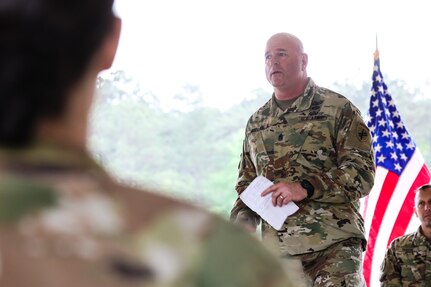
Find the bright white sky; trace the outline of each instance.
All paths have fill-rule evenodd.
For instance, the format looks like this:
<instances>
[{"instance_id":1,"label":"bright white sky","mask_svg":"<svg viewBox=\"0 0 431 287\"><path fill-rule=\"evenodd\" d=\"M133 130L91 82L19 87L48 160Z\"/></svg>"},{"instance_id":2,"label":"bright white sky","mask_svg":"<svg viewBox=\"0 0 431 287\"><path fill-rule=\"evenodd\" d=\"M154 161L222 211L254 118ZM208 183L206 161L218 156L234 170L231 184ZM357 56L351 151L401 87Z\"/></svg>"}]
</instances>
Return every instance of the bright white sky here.
<instances>
[{"instance_id":1,"label":"bright white sky","mask_svg":"<svg viewBox=\"0 0 431 287\"><path fill-rule=\"evenodd\" d=\"M371 81L376 34L378 38L382 72L390 78L404 80L412 87L418 87L427 92L431 92L431 76L427 69L431 66L431 38L428 33L431 22L426 0L399 1L365 0L358 1L340 0L265 0L259 1L219 0L215 1L201 0L116 0L117 10L123 20L123 31L118 53L112 70L123 70L138 82L143 91L152 91L161 99L168 99L178 93L186 83L200 86L207 104L225 108L250 96L256 88L271 90L264 73L264 49L267 39L273 34L279 32L290 32L302 39L306 51L309 55L308 73L319 85L331 87L332 83L348 81L358 84ZM396 90L389 87L392 94L396 97Z\"/></svg>"}]
</instances>

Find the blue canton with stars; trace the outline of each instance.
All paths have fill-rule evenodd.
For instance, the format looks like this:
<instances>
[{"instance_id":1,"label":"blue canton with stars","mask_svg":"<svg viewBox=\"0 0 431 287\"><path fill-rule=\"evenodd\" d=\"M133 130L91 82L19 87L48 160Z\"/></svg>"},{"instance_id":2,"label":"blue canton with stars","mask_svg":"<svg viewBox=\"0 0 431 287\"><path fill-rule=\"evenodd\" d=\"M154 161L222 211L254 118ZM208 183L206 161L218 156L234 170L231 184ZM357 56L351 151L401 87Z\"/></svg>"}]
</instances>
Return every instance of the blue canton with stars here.
<instances>
[{"instance_id":1,"label":"blue canton with stars","mask_svg":"<svg viewBox=\"0 0 431 287\"><path fill-rule=\"evenodd\" d=\"M367 124L370 129L373 140L373 147L375 155L376 165L383 167L399 175L402 173L405 167L415 151L416 146L403 123L399 113L383 79L380 69L380 62L377 55L374 62L374 69L372 79L372 83L370 105Z\"/></svg>"}]
</instances>

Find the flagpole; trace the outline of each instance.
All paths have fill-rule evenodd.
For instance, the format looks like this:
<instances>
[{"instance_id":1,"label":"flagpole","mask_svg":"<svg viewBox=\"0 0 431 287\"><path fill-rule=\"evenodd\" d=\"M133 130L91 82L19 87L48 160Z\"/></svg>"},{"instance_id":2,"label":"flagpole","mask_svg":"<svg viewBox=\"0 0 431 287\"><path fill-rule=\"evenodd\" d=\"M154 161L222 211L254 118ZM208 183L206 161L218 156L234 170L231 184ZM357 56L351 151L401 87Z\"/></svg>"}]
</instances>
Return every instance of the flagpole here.
<instances>
[{"instance_id":1,"label":"flagpole","mask_svg":"<svg viewBox=\"0 0 431 287\"><path fill-rule=\"evenodd\" d=\"M379 57L378 45L378 41L377 32L376 35L376 49L374 53L374 60L377 60Z\"/></svg>"}]
</instances>

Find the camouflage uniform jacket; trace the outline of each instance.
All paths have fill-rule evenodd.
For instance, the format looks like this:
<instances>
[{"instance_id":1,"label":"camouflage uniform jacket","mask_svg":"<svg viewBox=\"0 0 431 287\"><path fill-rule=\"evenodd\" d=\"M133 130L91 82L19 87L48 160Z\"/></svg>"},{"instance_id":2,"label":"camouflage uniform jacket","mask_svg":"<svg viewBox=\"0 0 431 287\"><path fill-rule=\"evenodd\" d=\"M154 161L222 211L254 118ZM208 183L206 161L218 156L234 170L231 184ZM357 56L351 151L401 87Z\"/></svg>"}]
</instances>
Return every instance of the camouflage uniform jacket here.
<instances>
[{"instance_id":1,"label":"camouflage uniform jacket","mask_svg":"<svg viewBox=\"0 0 431 287\"><path fill-rule=\"evenodd\" d=\"M40 145L24 150L0 150L0 286L65 287L91 287L102 286L106 287L169 286L181 287L202 286L224 287L277 286L293 286L286 278L279 264L257 240L218 217L210 214L188 204L178 202L150 192L129 188L115 182L94 162L84 152L45 145Z\"/></svg>"},{"instance_id":2,"label":"camouflage uniform jacket","mask_svg":"<svg viewBox=\"0 0 431 287\"><path fill-rule=\"evenodd\" d=\"M421 232L421 227L417 231L413 233L405 235L394 240L391 244L387 251L383 262L381 266L381 276L380 278L381 286L389 287L402 286L416 287L423 286L431 286L431 243Z\"/></svg>"},{"instance_id":3,"label":"camouflage uniform jacket","mask_svg":"<svg viewBox=\"0 0 431 287\"><path fill-rule=\"evenodd\" d=\"M288 218L280 231L275 230L264 221L262 225L263 240L274 241L283 254L301 254L322 250L333 244L351 237L362 238L365 245L363 220L359 212L359 199L367 195L373 184L375 167L370 134L357 108L343 96L314 84L311 78L304 92L293 102L292 106L284 111L277 106L274 96L269 101L250 117L246 127L246 133L239 165L239 174L235 190L240 194L256 176L262 175L274 182L296 182L306 178L314 187L314 196L298 203L300 210ZM238 198L231 213L231 221L240 215L251 220L257 225L261 219L254 213Z\"/></svg>"}]
</instances>

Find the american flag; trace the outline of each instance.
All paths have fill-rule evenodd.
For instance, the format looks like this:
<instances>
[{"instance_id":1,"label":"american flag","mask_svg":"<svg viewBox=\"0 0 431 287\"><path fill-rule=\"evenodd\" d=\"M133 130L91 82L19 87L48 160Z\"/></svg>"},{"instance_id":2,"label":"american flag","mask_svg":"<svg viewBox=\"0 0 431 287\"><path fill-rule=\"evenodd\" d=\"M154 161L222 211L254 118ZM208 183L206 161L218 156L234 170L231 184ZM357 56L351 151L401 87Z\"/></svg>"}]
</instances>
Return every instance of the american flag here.
<instances>
[{"instance_id":1,"label":"american flag","mask_svg":"<svg viewBox=\"0 0 431 287\"><path fill-rule=\"evenodd\" d=\"M368 115L368 126L371 132L376 164L376 174L373 189L365 200L363 212L368 239L367 248L365 252L363 267L363 273L368 287L379 286L380 266L383 260L387 247L393 239L415 230L419 224L413 215L414 199L414 191L420 186L430 182L431 175L420 152L406 128L384 81L380 68L379 54L377 50L374 55L374 69L372 77L372 83L370 105Z\"/></svg>"}]
</instances>

